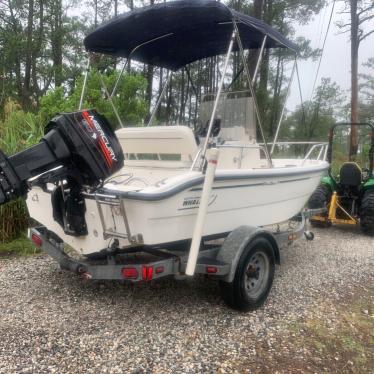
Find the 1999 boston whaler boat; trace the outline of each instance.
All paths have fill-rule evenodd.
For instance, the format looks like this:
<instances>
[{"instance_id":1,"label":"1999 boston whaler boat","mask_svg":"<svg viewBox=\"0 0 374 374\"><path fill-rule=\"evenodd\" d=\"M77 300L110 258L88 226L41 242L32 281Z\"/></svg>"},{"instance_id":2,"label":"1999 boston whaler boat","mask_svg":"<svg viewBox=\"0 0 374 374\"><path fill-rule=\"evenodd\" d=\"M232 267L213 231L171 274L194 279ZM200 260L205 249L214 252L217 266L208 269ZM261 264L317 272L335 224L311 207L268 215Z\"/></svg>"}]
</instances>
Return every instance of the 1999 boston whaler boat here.
<instances>
[{"instance_id":1,"label":"1999 boston whaler boat","mask_svg":"<svg viewBox=\"0 0 374 374\"><path fill-rule=\"evenodd\" d=\"M304 159L274 159L265 141L257 143L256 125L263 133L251 78L243 50L260 49L259 63L264 48L288 48L295 51L295 46L276 31L260 21L237 12L216 1L201 0L170 2L136 10L118 17L101 26L85 38L85 46L88 51L124 57L176 71L197 60L227 53L217 92L204 97L200 104L198 126L194 129L179 125L121 128L113 134L105 119L92 109L57 116L48 127L42 142L34 148L33 155L22 153L8 158L3 156L3 169L16 187L10 195L3 184L3 202L29 189L27 203L30 215L43 226L32 230L30 236L65 267L91 278L108 279L149 280L166 275L203 273L221 277L224 300L241 310L261 305L271 286L275 260L279 259L278 244L295 238L288 233L280 239L260 227L280 223L300 213L328 167L325 144L316 144ZM237 92L224 92L224 82L229 70L230 55L237 50L242 57L244 71L247 77L247 89ZM62 250L63 243L67 243L82 255L89 257L98 254L109 255L112 262L105 267L72 260ZM114 254L144 251L154 256L162 254L161 259L140 263L113 260ZM228 236L223 246L210 251L204 244L207 240ZM24 163L28 164L28 172L24 171Z\"/></svg>"}]
</instances>

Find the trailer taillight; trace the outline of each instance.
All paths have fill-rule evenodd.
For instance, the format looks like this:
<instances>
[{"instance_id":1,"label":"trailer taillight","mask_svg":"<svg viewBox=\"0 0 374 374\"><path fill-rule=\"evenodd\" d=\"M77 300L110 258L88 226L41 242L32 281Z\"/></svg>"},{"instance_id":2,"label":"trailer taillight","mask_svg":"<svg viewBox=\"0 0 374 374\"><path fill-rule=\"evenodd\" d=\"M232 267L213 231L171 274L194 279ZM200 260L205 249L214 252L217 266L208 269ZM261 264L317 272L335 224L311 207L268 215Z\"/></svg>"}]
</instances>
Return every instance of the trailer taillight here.
<instances>
[{"instance_id":1,"label":"trailer taillight","mask_svg":"<svg viewBox=\"0 0 374 374\"><path fill-rule=\"evenodd\" d=\"M41 247L42 245L42 240L39 236L34 233L31 235L31 239L33 242L37 247Z\"/></svg>"},{"instance_id":2,"label":"trailer taillight","mask_svg":"<svg viewBox=\"0 0 374 374\"><path fill-rule=\"evenodd\" d=\"M138 270L135 268L123 268L122 270L122 274L123 278L128 279L134 279L138 278Z\"/></svg>"},{"instance_id":3,"label":"trailer taillight","mask_svg":"<svg viewBox=\"0 0 374 374\"><path fill-rule=\"evenodd\" d=\"M142 279L148 281L152 280L153 276L153 266L142 266Z\"/></svg>"},{"instance_id":4,"label":"trailer taillight","mask_svg":"<svg viewBox=\"0 0 374 374\"><path fill-rule=\"evenodd\" d=\"M206 271L208 274L212 274L217 273L218 270L217 267L213 266L206 266Z\"/></svg>"},{"instance_id":5,"label":"trailer taillight","mask_svg":"<svg viewBox=\"0 0 374 374\"><path fill-rule=\"evenodd\" d=\"M164 272L164 266L158 266L157 268L156 266L155 272L156 274L160 274Z\"/></svg>"}]
</instances>

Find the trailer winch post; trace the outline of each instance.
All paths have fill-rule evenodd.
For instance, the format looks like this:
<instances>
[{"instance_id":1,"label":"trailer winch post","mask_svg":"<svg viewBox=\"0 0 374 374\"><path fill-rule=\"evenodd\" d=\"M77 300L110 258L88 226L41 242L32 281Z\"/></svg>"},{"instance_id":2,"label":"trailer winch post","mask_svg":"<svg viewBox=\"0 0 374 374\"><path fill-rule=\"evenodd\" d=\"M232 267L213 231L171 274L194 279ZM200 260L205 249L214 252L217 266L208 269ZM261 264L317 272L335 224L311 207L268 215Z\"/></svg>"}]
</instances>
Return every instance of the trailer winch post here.
<instances>
[{"instance_id":1,"label":"trailer winch post","mask_svg":"<svg viewBox=\"0 0 374 374\"><path fill-rule=\"evenodd\" d=\"M200 247L202 236L204 226L211 193L216 169L219 155L219 150L216 148L212 148L208 150L207 155L208 163L206 171L202 193L193 234L192 241L189 253L185 274L192 276L194 275L195 269Z\"/></svg>"}]
</instances>

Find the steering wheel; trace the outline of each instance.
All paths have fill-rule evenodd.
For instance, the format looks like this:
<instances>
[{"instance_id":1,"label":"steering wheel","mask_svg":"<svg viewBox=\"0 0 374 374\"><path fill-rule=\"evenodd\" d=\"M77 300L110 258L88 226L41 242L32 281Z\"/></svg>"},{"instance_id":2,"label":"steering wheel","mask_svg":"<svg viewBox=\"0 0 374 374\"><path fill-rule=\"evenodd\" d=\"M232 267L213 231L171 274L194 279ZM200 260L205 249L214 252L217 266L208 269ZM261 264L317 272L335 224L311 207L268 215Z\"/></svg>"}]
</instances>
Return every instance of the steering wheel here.
<instances>
[{"instance_id":1,"label":"steering wheel","mask_svg":"<svg viewBox=\"0 0 374 374\"><path fill-rule=\"evenodd\" d=\"M194 132L196 137L205 137L206 135L206 130L207 132L206 125L205 127L200 119L196 121L196 123Z\"/></svg>"},{"instance_id":2,"label":"steering wheel","mask_svg":"<svg viewBox=\"0 0 374 374\"><path fill-rule=\"evenodd\" d=\"M366 168L362 168L362 177L364 181L368 179L370 176L370 169L365 167Z\"/></svg>"},{"instance_id":3,"label":"steering wheel","mask_svg":"<svg viewBox=\"0 0 374 374\"><path fill-rule=\"evenodd\" d=\"M209 120L207 121L205 125L203 125L201 120L197 120L194 131L196 136L202 137L206 137L207 136L207 132L209 125ZM221 128L221 119L219 118L215 118L213 122L211 134L213 137L217 137L220 132Z\"/></svg>"},{"instance_id":4,"label":"steering wheel","mask_svg":"<svg viewBox=\"0 0 374 374\"><path fill-rule=\"evenodd\" d=\"M220 132L221 128L221 119L219 118L215 118L213 123L212 130L212 135L213 137L217 137Z\"/></svg>"}]
</instances>

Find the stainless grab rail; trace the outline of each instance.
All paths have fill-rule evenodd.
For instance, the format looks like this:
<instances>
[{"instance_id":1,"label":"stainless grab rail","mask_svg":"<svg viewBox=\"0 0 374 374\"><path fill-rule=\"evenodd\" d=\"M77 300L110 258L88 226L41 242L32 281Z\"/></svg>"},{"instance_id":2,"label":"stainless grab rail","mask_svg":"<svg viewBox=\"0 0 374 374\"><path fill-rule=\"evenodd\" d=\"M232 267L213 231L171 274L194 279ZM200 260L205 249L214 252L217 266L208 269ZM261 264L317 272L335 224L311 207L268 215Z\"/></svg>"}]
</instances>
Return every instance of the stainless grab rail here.
<instances>
[{"instance_id":1,"label":"stainless grab rail","mask_svg":"<svg viewBox=\"0 0 374 374\"><path fill-rule=\"evenodd\" d=\"M261 144L251 144L245 145L227 144L223 144L221 145L217 145L217 148L239 148L240 150L240 156L238 168L239 168L240 170L243 157L243 150L246 149L260 149L266 156L266 153L265 146ZM268 163L268 167L272 167L272 165L269 159L267 157L266 159Z\"/></svg>"},{"instance_id":2,"label":"stainless grab rail","mask_svg":"<svg viewBox=\"0 0 374 374\"><path fill-rule=\"evenodd\" d=\"M303 142L291 141L289 142L278 142L274 144L277 146L282 146L303 145L312 145L312 146L308 151L302 160L302 161L301 165L305 165L304 164L311 156L315 151L316 149L320 148L316 159L313 160L320 161L326 161L327 156L328 144L327 142L319 142L309 141ZM274 143L269 143L267 144L271 145Z\"/></svg>"}]
</instances>

